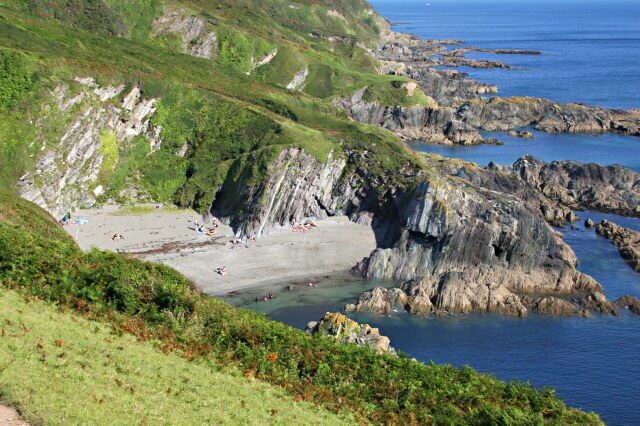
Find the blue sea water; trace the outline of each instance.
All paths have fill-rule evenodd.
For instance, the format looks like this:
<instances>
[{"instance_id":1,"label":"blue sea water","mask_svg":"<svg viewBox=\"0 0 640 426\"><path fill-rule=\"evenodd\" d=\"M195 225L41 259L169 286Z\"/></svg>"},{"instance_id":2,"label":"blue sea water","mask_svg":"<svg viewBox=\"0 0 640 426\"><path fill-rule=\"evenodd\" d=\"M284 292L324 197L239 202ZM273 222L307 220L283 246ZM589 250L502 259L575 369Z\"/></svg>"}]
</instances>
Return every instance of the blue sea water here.
<instances>
[{"instance_id":1,"label":"blue sea water","mask_svg":"<svg viewBox=\"0 0 640 426\"><path fill-rule=\"evenodd\" d=\"M515 70L464 70L480 81L498 85L501 96L519 95L544 97L563 102L580 102L615 108L640 108L640 1L632 0L419 0L373 0L373 5L391 21L401 21L394 29L429 38L461 39L477 47L541 50L541 56L477 55L510 63L519 68ZM553 318L531 315L525 319L488 315L456 316L445 318L421 318L398 312L386 317L350 313L355 319L379 327L382 333L390 337L394 346L424 362L448 363L458 366L468 365L501 378L529 381L538 387L551 386L572 406L599 413L609 425L637 425L640 420L640 318L623 310L621 317L597 316L590 318ZM606 164L621 164L640 171L640 138L611 135L556 135L537 132L533 141L509 137L504 134L486 134L506 142L503 146L452 147L415 144L413 148L485 164L491 161L508 165L522 155L530 154L546 161L569 159ZM273 318L301 328L327 311L336 311L373 286L344 274L308 278L319 283L317 288L298 284L293 291L285 291L283 283L231 298L230 302L263 312ZM625 263L612 243L579 224L578 229L565 228L560 230L578 257L580 270L601 282L610 300L628 294L640 297L640 275ZM640 232L640 219L588 211L578 213L582 220L590 218L597 222L605 218ZM253 298L271 290L277 297L268 303L255 303Z\"/></svg>"},{"instance_id":2,"label":"blue sea water","mask_svg":"<svg viewBox=\"0 0 640 426\"><path fill-rule=\"evenodd\" d=\"M390 21L399 23L394 29L433 39L463 39L466 45L487 48L504 48L537 50L543 52L541 56L499 55L475 53L468 56L497 60L516 66L515 70L487 69L461 69L480 81L498 85L500 96L532 96L548 98L561 102L579 102L615 108L640 108L640 2L635 0L389 0L372 0L374 7Z\"/></svg>"},{"instance_id":3,"label":"blue sea water","mask_svg":"<svg viewBox=\"0 0 640 426\"><path fill-rule=\"evenodd\" d=\"M613 134L592 135L578 134L551 134L530 129L534 134L534 139L530 140L511 136L501 132L481 132L485 138L495 138L502 141L505 145L489 145L485 144L472 146L427 144L418 141L410 143L415 150L438 154L446 157L457 158L478 163L482 166L486 166L491 161L503 165L510 165L523 155L531 155L546 162L569 159L584 162L594 162L605 165L620 164L640 173L640 137L625 136Z\"/></svg>"}]
</instances>

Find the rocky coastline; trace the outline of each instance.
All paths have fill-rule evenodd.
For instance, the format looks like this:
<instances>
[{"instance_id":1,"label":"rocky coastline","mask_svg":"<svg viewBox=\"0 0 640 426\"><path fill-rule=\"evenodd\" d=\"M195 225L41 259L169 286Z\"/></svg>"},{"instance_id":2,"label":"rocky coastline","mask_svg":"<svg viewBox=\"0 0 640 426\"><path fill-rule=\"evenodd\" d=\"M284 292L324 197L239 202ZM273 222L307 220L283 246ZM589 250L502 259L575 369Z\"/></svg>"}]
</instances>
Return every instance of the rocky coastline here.
<instances>
[{"instance_id":1,"label":"rocky coastline","mask_svg":"<svg viewBox=\"0 0 640 426\"><path fill-rule=\"evenodd\" d=\"M419 139L430 143L471 145L484 143L480 130L490 131L519 132L521 128L532 126L538 130L551 133L583 133L587 134L612 133L640 136L640 110L623 111L572 103L560 104L546 99L527 97L499 98L484 99L481 95L498 93L498 87L476 82L460 71L437 71L432 68L436 66L487 68L511 68L508 64L495 61L469 59L464 56L469 52L484 52L507 55L511 54L538 55L543 52L505 49L487 49L467 47L448 50L447 45L462 43L454 40L424 40L411 35L396 33L387 28L378 47L371 52L382 64L381 72L413 78L423 91L434 99L438 105L397 107L365 102L359 92L335 102L351 114L356 121L380 126L395 132L401 137L407 139Z\"/></svg>"}]
</instances>

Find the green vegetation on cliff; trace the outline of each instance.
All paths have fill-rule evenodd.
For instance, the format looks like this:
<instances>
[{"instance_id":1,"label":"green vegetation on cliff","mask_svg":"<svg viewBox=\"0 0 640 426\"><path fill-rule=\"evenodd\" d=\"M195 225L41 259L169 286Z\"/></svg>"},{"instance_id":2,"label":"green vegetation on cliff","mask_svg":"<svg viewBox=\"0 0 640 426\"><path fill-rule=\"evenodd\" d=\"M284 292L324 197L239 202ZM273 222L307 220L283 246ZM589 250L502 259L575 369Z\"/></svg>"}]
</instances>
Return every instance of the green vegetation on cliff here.
<instances>
[{"instance_id":1,"label":"green vegetation on cliff","mask_svg":"<svg viewBox=\"0 0 640 426\"><path fill-rule=\"evenodd\" d=\"M106 192L100 197L125 201L131 188L156 201L171 201L206 212L217 197L226 196L233 206L243 187L262 184L273 161L285 148L298 147L320 160L356 154L381 191L402 185L402 168L420 162L389 132L356 123L330 101L363 90L366 101L400 105L426 104L431 101L416 87L411 95L404 78L377 75L378 62L367 53L384 25L364 0L229 0L133 1L100 0L8 0L0 3L0 305L18 304L15 294L40 300L6 311L15 321L24 323L24 339L42 339L41 347L13 335L1 338L0 393L39 422L53 423L61 400L30 376L26 391L6 366L11 363L22 371L32 368L59 385L63 396L72 386L76 359L102 360L102 366L82 377L98 384L92 392L72 396L71 402L91 397L92 415L102 416L110 405L100 408L102 381L90 374L112 374L104 359L116 355L98 340L113 330L126 336L114 336L132 364L119 364L111 403L122 404L123 423L140 407L149 420L157 419L156 401L139 389L155 366L163 373L175 369L187 378L185 368L247 388L234 372L269 383L273 396L274 421L289 422L298 414L310 422L331 419L324 409L367 423L517 423L598 424L597 416L568 408L549 390L536 390L525 384L503 382L467 369L421 364L403 357L379 356L370 350L303 333L259 315L198 294L184 277L171 269L107 252L83 253L48 214L10 193L20 178L50 149L69 154L70 129L98 111L118 111L105 119L126 120L131 112L123 108L124 95L137 86L145 100L155 99L150 129L160 129L158 144L152 145L143 132L130 139L119 140L112 128L99 123L96 151L103 157L98 179ZM199 378L193 380L193 396L169 395L177 416L191 408L184 404L218 391ZM76 77L92 77L101 88L126 85L118 97L100 100L95 87L74 81ZM62 346L41 337L42 323L61 333ZM189 55L190 50L214 39L216 43L203 58ZM265 422L265 412L245 399L253 422ZM293 399L320 405L315 411L305 404L279 417ZM149 366L139 366L138 351L150 357ZM59 175L38 184L57 187ZM213 413L199 405L203 423ZM188 29L202 27L202 33L192 39ZM32 319L21 317L23 308L35 311ZM79 331L88 326L97 330L93 337ZM82 413L74 411L68 415L82 423ZM347 172L362 165L353 160L347 166ZM159 30L157 19L171 22ZM277 53L269 62L263 59L277 48ZM127 333L146 343L134 343Z\"/></svg>"},{"instance_id":2,"label":"green vegetation on cliff","mask_svg":"<svg viewBox=\"0 0 640 426\"><path fill-rule=\"evenodd\" d=\"M322 336L310 338L302 332L252 312L232 307L221 301L201 295L191 289L188 281L170 268L139 261L117 254L95 250L84 254L55 222L37 207L14 196L0 194L0 282L3 288L55 304L62 310L71 310L89 319L109 324L117 330L151 342L169 354L165 361L154 356L154 362L177 362L173 354L180 354L197 362L193 367L201 371L203 362L228 372L234 370L281 387L299 400L312 401L327 409L353 415L364 421L399 423L417 423L522 424L553 422L560 424L599 424L598 416L567 408L550 389L539 391L525 384L503 382L468 368L459 369L448 366L424 365L402 356L376 355L371 349L341 344ZM29 404L9 374L0 372L0 392L3 384L18 406ZM135 373L134 369L123 369L117 379L133 386ZM93 349L84 342L86 360L96 359L91 350L99 351L103 344ZM151 401L141 399L137 401L149 413ZM92 390L100 400L100 387ZM41 304L33 304L34 309L43 309ZM51 341L44 350L51 352ZM106 332L102 326L98 326L100 334ZM65 363L63 358L60 368L64 371ZM37 315L53 315L48 311ZM120 392L130 391L124 386Z\"/></svg>"}]
</instances>

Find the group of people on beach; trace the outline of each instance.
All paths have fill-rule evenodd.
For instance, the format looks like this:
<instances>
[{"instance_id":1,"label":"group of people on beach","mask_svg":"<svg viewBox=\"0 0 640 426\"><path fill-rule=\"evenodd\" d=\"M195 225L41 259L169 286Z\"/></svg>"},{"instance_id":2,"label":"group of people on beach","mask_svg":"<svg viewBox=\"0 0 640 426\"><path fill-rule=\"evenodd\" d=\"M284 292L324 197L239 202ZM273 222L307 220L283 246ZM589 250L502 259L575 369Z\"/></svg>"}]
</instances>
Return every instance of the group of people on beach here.
<instances>
[{"instance_id":1,"label":"group of people on beach","mask_svg":"<svg viewBox=\"0 0 640 426\"><path fill-rule=\"evenodd\" d=\"M203 224L201 224L197 221L194 222L195 230L198 234L203 235L210 236L210 237L215 235L219 226L219 222L216 217L212 217L212 221L211 226L208 227Z\"/></svg>"},{"instance_id":2,"label":"group of people on beach","mask_svg":"<svg viewBox=\"0 0 640 426\"><path fill-rule=\"evenodd\" d=\"M316 222L310 219L302 223L297 222L293 221L291 224L291 230L294 232L307 232L307 231L317 227L317 226Z\"/></svg>"},{"instance_id":3,"label":"group of people on beach","mask_svg":"<svg viewBox=\"0 0 640 426\"><path fill-rule=\"evenodd\" d=\"M215 272L221 276L223 276L223 277L227 275L227 270L226 266L221 266L216 268Z\"/></svg>"}]
</instances>

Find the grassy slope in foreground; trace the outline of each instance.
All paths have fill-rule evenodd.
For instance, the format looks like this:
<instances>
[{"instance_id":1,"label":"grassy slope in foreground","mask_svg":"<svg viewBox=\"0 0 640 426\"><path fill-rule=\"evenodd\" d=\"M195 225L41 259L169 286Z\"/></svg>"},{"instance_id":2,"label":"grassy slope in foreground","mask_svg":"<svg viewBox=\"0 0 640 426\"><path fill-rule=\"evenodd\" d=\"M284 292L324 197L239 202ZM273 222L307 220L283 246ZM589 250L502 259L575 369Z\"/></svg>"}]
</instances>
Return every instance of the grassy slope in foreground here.
<instances>
[{"instance_id":1,"label":"grassy slope in foreground","mask_svg":"<svg viewBox=\"0 0 640 426\"><path fill-rule=\"evenodd\" d=\"M63 312L38 300L27 302L15 292L2 289L0 293L0 308L2 319L0 345L0 393L5 401L15 404L28 421L38 424L92 424L106 422L113 424L263 424L272 423L339 424L345 421L335 415L304 402L298 402L283 390L238 374L223 373L208 362L191 362L175 354L165 354L150 342L139 342L131 335L115 333L110 326L82 318L70 312Z\"/></svg>"},{"instance_id":2,"label":"grassy slope in foreground","mask_svg":"<svg viewBox=\"0 0 640 426\"><path fill-rule=\"evenodd\" d=\"M538 391L525 384L502 382L490 376L478 374L470 368L459 369L448 366L425 365L406 358L376 355L371 349L339 344L325 337L310 338L300 331L250 311L234 308L219 300L201 295L190 289L188 281L170 268L130 259L118 254L95 251L83 253L49 216L36 206L11 195L0 195L0 283L4 286L78 311L87 317L112 324L116 329L133 334L143 340L157 340L163 350L234 370L281 386L297 398L315 402L333 411L351 412L364 422L460 424L536 424L545 422L563 424L600 424L598 416L569 408L549 389ZM136 375L134 368L119 372L124 383L132 383ZM61 363L57 375L72 374L73 364ZM140 408L149 411L157 402L140 397ZM45 398L50 390L43 388L32 396ZM81 392L76 401L93 398L92 393ZM100 357L87 346L86 359ZM96 383L92 391L99 395L103 388ZM204 367L194 364L194 376L197 369Z\"/></svg>"}]
</instances>

